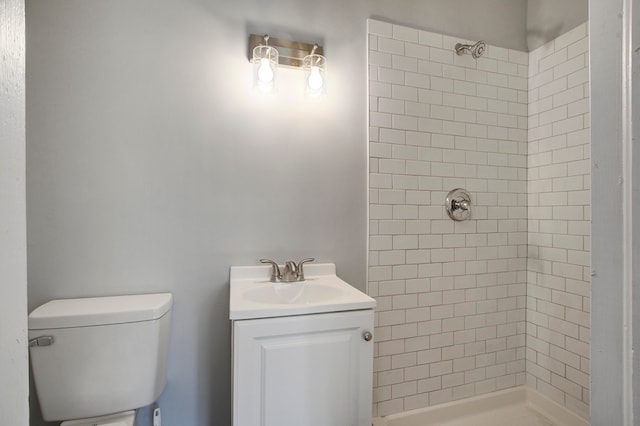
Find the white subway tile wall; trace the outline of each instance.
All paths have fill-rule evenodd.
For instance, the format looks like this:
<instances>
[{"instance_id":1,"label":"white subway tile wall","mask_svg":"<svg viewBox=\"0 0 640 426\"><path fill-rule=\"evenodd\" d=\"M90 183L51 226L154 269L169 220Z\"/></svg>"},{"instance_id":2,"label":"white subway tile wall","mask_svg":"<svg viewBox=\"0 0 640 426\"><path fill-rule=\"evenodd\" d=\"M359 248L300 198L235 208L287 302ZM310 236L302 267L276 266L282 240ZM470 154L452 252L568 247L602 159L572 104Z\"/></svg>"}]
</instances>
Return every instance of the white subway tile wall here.
<instances>
[{"instance_id":1,"label":"white subway tile wall","mask_svg":"<svg viewBox=\"0 0 640 426\"><path fill-rule=\"evenodd\" d=\"M468 397L525 383L528 229L527 216L528 54L488 45L485 55L477 60L468 55L459 56L454 53L455 43L468 41L370 19L369 24L370 163L369 294L377 299L374 374L374 415L386 415ZM446 214L444 203L448 191L459 187L468 189L472 198L472 220L454 223ZM559 245L571 244L571 240L558 240ZM554 327L564 329L564 322Z\"/></svg>"},{"instance_id":2,"label":"white subway tile wall","mask_svg":"<svg viewBox=\"0 0 640 426\"><path fill-rule=\"evenodd\" d=\"M527 384L535 388L585 418L589 418L589 361L590 315L590 220L590 132L588 27L586 22L529 54L528 193L528 229L529 235L527 293Z\"/></svg>"},{"instance_id":3,"label":"white subway tile wall","mask_svg":"<svg viewBox=\"0 0 640 426\"><path fill-rule=\"evenodd\" d=\"M454 54L455 43L468 41L374 20L369 21L370 168L369 181L369 294L377 299L374 374L374 415L381 416L468 397L526 383L588 419L589 384L590 278L590 168L588 60L588 35L586 23L533 52L526 53L490 46L480 59ZM445 213L444 202L448 190L465 187L472 195L472 220L454 223Z\"/></svg>"}]
</instances>

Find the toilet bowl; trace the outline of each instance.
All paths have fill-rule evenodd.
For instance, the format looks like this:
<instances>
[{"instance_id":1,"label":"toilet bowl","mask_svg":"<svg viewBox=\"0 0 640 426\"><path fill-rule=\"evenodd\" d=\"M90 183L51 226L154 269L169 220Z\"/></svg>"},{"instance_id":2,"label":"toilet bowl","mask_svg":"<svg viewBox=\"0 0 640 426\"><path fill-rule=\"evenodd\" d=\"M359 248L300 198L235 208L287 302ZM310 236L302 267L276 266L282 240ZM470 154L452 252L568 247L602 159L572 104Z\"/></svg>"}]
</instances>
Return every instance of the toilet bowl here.
<instances>
[{"instance_id":1,"label":"toilet bowl","mask_svg":"<svg viewBox=\"0 0 640 426\"><path fill-rule=\"evenodd\" d=\"M48 302L34 310L29 316L29 343L33 377L44 420L49 421L64 421L63 426L133 426L136 409L154 403L165 387L172 299L171 293L56 300Z\"/></svg>"}]
</instances>

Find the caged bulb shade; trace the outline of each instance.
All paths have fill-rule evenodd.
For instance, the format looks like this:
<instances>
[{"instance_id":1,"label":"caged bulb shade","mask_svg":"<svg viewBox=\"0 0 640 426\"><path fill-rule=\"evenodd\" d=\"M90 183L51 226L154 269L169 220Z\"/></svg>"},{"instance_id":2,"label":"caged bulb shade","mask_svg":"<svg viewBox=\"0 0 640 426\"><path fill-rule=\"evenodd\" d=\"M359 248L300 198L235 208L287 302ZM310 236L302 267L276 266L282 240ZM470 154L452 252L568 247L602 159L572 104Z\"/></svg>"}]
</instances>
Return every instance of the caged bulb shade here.
<instances>
[{"instance_id":1,"label":"caged bulb shade","mask_svg":"<svg viewBox=\"0 0 640 426\"><path fill-rule=\"evenodd\" d=\"M265 45L259 45L254 48L252 61L254 65L254 89L262 93L267 93L274 92L276 88L276 78L278 59L278 51L273 47Z\"/></svg>"},{"instance_id":2,"label":"caged bulb shade","mask_svg":"<svg viewBox=\"0 0 640 426\"><path fill-rule=\"evenodd\" d=\"M305 93L310 96L314 97L318 97L326 93L326 59L324 56L317 54L309 54L303 60L303 68L305 72Z\"/></svg>"}]
</instances>

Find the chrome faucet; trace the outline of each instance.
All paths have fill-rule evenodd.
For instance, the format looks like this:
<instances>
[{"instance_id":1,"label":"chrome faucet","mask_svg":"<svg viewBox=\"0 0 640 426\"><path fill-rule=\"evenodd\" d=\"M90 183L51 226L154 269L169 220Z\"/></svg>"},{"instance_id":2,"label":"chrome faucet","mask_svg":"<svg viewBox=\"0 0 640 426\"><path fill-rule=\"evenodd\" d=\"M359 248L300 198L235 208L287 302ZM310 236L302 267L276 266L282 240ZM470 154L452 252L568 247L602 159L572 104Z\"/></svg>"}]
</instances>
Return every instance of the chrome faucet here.
<instances>
[{"instance_id":1,"label":"chrome faucet","mask_svg":"<svg viewBox=\"0 0 640 426\"><path fill-rule=\"evenodd\" d=\"M298 277L298 269L296 263L292 261L287 261L286 263L285 261L285 266L284 273L282 277L281 282L294 282L299 280Z\"/></svg>"},{"instance_id":2,"label":"chrome faucet","mask_svg":"<svg viewBox=\"0 0 640 426\"><path fill-rule=\"evenodd\" d=\"M270 264L272 267L272 271L270 281L275 283L280 282L288 283L305 281L303 264L309 262L313 262L315 258L307 258L298 262L297 264L293 261L289 261L285 262L284 273L281 273L280 268L277 263L269 259L260 259L260 263Z\"/></svg>"}]
</instances>

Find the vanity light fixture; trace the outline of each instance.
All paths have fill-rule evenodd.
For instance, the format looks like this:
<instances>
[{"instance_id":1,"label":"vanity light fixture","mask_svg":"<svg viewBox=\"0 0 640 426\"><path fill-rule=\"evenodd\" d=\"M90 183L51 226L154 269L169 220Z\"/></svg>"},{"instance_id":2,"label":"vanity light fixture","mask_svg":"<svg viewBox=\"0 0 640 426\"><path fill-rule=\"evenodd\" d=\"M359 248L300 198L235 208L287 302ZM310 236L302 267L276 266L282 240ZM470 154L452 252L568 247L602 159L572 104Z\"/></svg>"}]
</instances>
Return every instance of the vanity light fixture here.
<instances>
[{"instance_id":1,"label":"vanity light fixture","mask_svg":"<svg viewBox=\"0 0 640 426\"><path fill-rule=\"evenodd\" d=\"M316 97L326 93L326 69L327 61L323 54L323 48L317 44L312 44L275 38L267 35L260 36L252 33L249 38L249 60L253 63L254 69L253 77L254 81L254 87L260 92L272 92L276 89L277 69L278 65L294 68L302 68L305 73L305 94Z\"/></svg>"}]
</instances>

